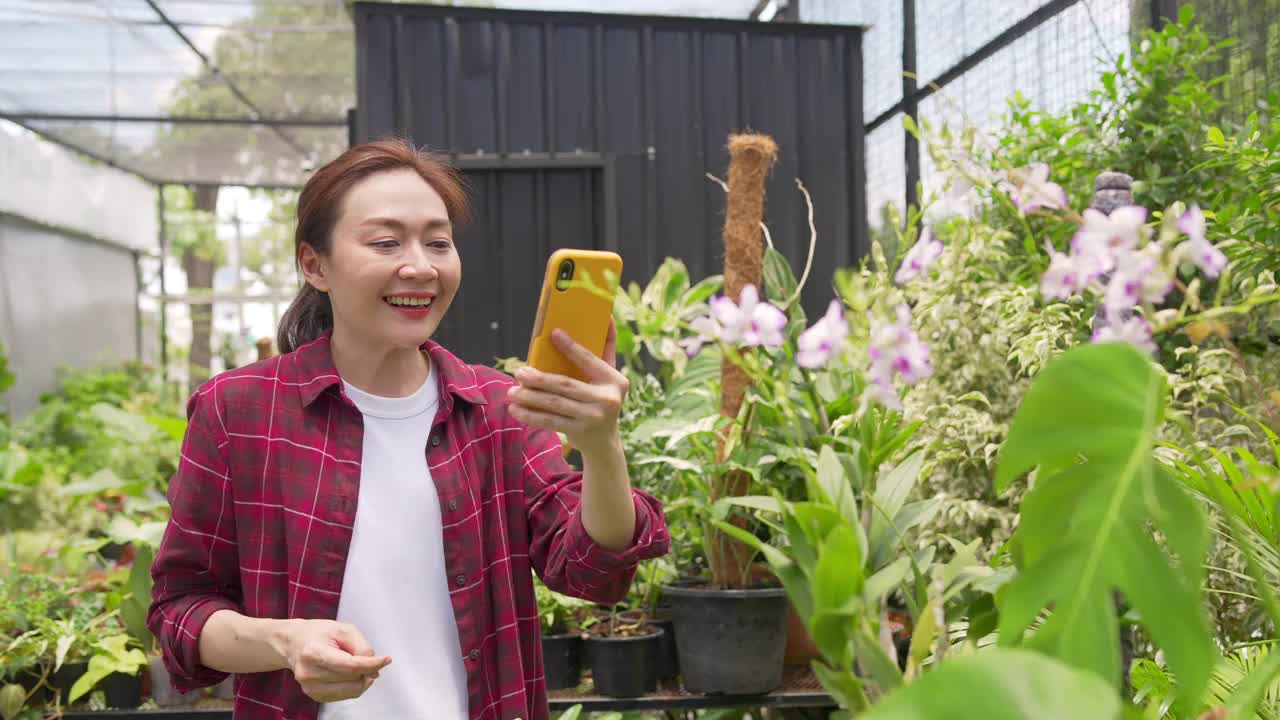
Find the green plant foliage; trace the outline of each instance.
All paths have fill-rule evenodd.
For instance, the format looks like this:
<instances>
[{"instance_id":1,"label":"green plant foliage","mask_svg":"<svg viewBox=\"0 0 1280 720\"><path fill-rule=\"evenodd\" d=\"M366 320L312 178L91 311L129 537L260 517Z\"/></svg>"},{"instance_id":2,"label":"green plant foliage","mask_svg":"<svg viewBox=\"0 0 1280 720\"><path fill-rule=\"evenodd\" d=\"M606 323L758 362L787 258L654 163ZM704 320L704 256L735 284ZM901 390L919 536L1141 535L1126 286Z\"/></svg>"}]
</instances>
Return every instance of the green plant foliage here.
<instances>
[{"instance_id":1,"label":"green plant foliage","mask_svg":"<svg viewBox=\"0 0 1280 720\"><path fill-rule=\"evenodd\" d=\"M1198 601L1208 537L1203 518L1195 504L1152 457L1155 435L1164 410L1165 392L1160 376L1141 353L1127 345L1105 344L1076 348L1049 364L1026 395L999 455L996 488L1006 488L1018 475L1036 466L1039 471L1034 488L1025 498L1017 539L1022 568L1000 597L1000 640L1005 646L1024 642L1024 631L1047 606L1055 609L1025 643L1075 666L1093 671L1118 688L1121 681L1121 657L1113 590L1120 590L1141 614L1143 624L1159 644L1179 678L1182 697L1198 699L1208 679L1211 635ZM1180 563L1172 566L1145 528L1151 522L1164 534Z\"/></svg>"},{"instance_id":2,"label":"green plant foliage","mask_svg":"<svg viewBox=\"0 0 1280 720\"><path fill-rule=\"evenodd\" d=\"M981 718L992 720L1039 720L1046 717L1061 720L1113 720L1122 717L1122 703L1113 690L1096 675L1076 669L1066 664L1029 651L1013 649L998 649L951 661L912 684L888 695L871 712L856 716L867 720L963 720Z\"/></svg>"}]
</instances>

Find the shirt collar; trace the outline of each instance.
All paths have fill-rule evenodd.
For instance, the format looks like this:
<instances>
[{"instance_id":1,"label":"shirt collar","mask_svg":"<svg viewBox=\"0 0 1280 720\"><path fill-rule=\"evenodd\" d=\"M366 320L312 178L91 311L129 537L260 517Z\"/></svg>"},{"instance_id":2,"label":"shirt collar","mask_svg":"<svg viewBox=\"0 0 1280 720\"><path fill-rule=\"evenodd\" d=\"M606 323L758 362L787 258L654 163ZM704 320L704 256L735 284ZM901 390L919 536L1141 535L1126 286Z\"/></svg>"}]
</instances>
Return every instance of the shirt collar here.
<instances>
[{"instance_id":1,"label":"shirt collar","mask_svg":"<svg viewBox=\"0 0 1280 720\"><path fill-rule=\"evenodd\" d=\"M299 347L293 354L293 363L297 373L297 380L303 407L310 406L319 396L330 388L340 384L341 379L334 365L331 350L331 330L323 333L314 340ZM421 347L431 358L434 363L441 392L441 408L446 414L451 412L455 398L477 406L487 404L483 393L478 385L476 373L472 368L436 342L428 340Z\"/></svg>"}]
</instances>

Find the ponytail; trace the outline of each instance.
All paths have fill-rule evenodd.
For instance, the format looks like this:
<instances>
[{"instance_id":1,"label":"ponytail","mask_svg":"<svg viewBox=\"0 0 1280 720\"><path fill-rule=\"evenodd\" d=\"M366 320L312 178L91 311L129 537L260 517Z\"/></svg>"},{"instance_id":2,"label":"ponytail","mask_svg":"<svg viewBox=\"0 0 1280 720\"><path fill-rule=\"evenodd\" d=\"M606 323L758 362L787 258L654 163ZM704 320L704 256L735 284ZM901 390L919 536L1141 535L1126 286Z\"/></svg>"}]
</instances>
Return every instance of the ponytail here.
<instances>
[{"instance_id":1,"label":"ponytail","mask_svg":"<svg viewBox=\"0 0 1280 720\"><path fill-rule=\"evenodd\" d=\"M277 337L277 345L281 354L292 352L301 346L314 340L333 328L333 319L332 308L328 294L321 292L306 282L279 321Z\"/></svg>"}]
</instances>

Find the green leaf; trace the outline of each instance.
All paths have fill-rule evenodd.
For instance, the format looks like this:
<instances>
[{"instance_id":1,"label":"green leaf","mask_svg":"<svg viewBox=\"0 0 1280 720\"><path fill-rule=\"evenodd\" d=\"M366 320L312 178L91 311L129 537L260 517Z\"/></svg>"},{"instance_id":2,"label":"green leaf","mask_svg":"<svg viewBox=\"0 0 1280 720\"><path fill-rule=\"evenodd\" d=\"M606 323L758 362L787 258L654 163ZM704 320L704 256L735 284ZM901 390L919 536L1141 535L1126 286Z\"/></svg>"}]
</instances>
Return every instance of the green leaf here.
<instances>
[{"instance_id":1,"label":"green leaf","mask_svg":"<svg viewBox=\"0 0 1280 720\"><path fill-rule=\"evenodd\" d=\"M967 610L968 620L967 639L975 643L995 631L998 624L999 614L995 604L993 595L984 593L972 602Z\"/></svg>"},{"instance_id":2,"label":"green leaf","mask_svg":"<svg viewBox=\"0 0 1280 720\"><path fill-rule=\"evenodd\" d=\"M863 551L852 529L846 525L837 525L822 544L813 578L813 597L816 611L854 611L860 603L860 595L863 585Z\"/></svg>"},{"instance_id":3,"label":"green leaf","mask_svg":"<svg viewBox=\"0 0 1280 720\"><path fill-rule=\"evenodd\" d=\"M569 708L558 716L557 720L578 720L582 712L583 707L580 703Z\"/></svg>"},{"instance_id":4,"label":"green leaf","mask_svg":"<svg viewBox=\"0 0 1280 720\"><path fill-rule=\"evenodd\" d=\"M1227 705L1227 718L1252 718L1269 690L1280 675L1280 653L1268 652L1262 660L1232 692Z\"/></svg>"},{"instance_id":5,"label":"green leaf","mask_svg":"<svg viewBox=\"0 0 1280 720\"><path fill-rule=\"evenodd\" d=\"M743 507L766 512L781 513L781 507L777 498L769 496L729 496L716 501L712 506L737 507Z\"/></svg>"},{"instance_id":6,"label":"green leaf","mask_svg":"<svg viewBox=\"0 0 1280 720\"><path fill-rule=\"evenodd\" d=\"M837 667L850 667L853 661L852 633L856 615L849 612L828 612L816 611L806 624L810 635L824 659Z\"/></svg>"},{"instance_id":7,"label":"green leaf","mask_svg":"<svg viewBox=\"0 0 1280 720\"><path fill-rule=\"evenodd\" d=\"M703 468L700 464L682 458L671 456L650 456L631 461L633 465L638 467L643 466L659 464L670 467L676 470L697 472Z\"/></svg>"},{"instance_id":8,"label":"green leaf","mask_svg":"<svg viewBox=\"0 0 1280 720\"><path fill-rule=\"evenodd\" d=\"M1209 543L1209 530L1204 513L1201 508L1165 467L1156 464L1153 482L1155 494L1147 509L1165 531L1168 544L1178 556L1186 585L1197 588L1203 586L1204 574L1203 552Z\"/></svg>"},{"instance_id":9,"label":"green leaf","mask_svg":"<svg viewBox=\"0 0 1280 720\"><path fill-rule=\"evenodd\" d=\"M836 453L830 445L825 445L820 449L817 470L818 483L829 502L833 504L848 524L852 527L860 527L860 520L854 494L844 467Z\"/></svg>"},{"instance_id":10,"label":"green leaf","mask_svg":"<svg viewBox=\"0 0 1280 720\"><path fill-rule=\"evenodd\" d=\"M90 408L90 412L102 422L105 430L112 436L127 442L142 443L150 440L157 434L157 427L148 421L145 417L128 412L117 407L106 403L97 403Z\"/></svg>"},{"instance_id":11,"label":"green leaf","mask_svg":"<svg viewBox=\"0 0 1280 720\"><path fill-rule=\"evenodd\" d=\"M97 656L90 658L87 670L75 682L71 688L68 699L69 703L74 703L90 691L111 673L105 668L106 660Z\"/></svg>"},{"instance_id":12,"label":"green leaf","mask_svg":"<svg viewBox=\"0 0 1280 720\"><path fill-rule=\"evenodd\" d=\"M640 299L640 304L645 307L661 311L665 309L663 301L666 297L669 283L680 273L684 273L687 281L687 274L684 270L683 263L668 257L656 270L644 289Z\"/></svg>"},{"instance_id":13,"label":"green leaf","mask_svg":"<svg viewBox=\"0 0 1280 720\"><path fill-rule=\"evenodd\" d=\"M1209 628L1200 605L1200 587L1191 573L1173 565L1150 537L1149 523L1167 536L1181 563L1200 564L1207 548L1202 519L1194 520L1198 511L1176 497L1152 456L1154 434L1163 417L1165 387L1149 358L1130 346L1112 343L1081 346L1054 359L1039 375L1015 415L996 470L1000 490L1029 467L1040 466L1042 475L1026 498L1017 536L1022 546L1024 568L1002 589L999 626L1001 645L1021 644L1025 629L1049 607L1053 610L1029 641L1030 646L1077 667L1093 671L1119 688L1121 663L1113 590L1120 590L1133 605L1179 679L1179 694L1185 703L1199 697L1208 680L1212 650Z\"/></svg>"},{"instance_id":14,"label":"green leaf","mask_svg":"<svg viewBox=\"0 0 1280 720\"><path fill-rule=\"evenodd\" d=\"M818 561L819 555L818 549L836 527L845 524L844 517L831 506L815 503L787 503L783 517L788 537L791 543L791 549L801 566L807 568L815 568Z\"/></svg>"},{"instance_id":15,"label":"green leaf","mask_svg":"<svg viewBox=\"0 0 1280 720\"><path fill-rule=\"evenodd\" d=\"M1083 456L1095 461L1105 458L1128 458L1137 445L1150 446L1152 427L1162 419L1164 403L1163 381L1155 374L1150 359L1128 344L1103 343L1078 347L1056 358L1045 367L1025 396L1016 414L1007 438L997 456L996 492L1004 492L1015 478L1036 465L1062 466Z\"/></svg>"},{"instance_id":16,"label":"green leaf","mask_svg":"<svg viewBox=\"0 0 1280 720\"><path fill-rule=\"evenodd\" d=\"M687 291L682 299L682 304L687 307L705 302L711 297L722 289L724 280L722 275L714 275L706 278L696 284Z\"/></svg>"},{"instance_id":17,"label":"green leaf","mask_svg":"<svg viewBox=\"0 0 1280 720\"><path fill-rule=\"evenodd\" d=\"M99 470L89 477L57 487L54 492L59 496L73 496L96 495L108 490L116 490L126 486L126 482L109 469L105 468Z\"/></svg>"},{"instance_id":18,"label":"green leaf","mask_svg":"<svg viewBox=\"0 0 1280 720\"><path fill-rule=\"evenodd\" d=\"M13 683L0 686L0 720L14 720L22 709L26 700L26 690L21 686Z\"/></svg>"},{"instance_id":19,"label":"green leaf","mask_svg":"<svg viewBox=\"0 0 1280 720\"><path fill-rule=\"evenodd\" d=\"M917 124L912 116L903 113L902 120L904 130L918 139L920 136L920 132Z\"/></svg>"},{"instance_id":20,"label":"green leaf","mask_svg":"<svg viewBox=\"0 0 1280 720\"><path fill-rule=\"evenodd\" d=\"M867 579L863 593L866 605L878 605L881 600L901 584L907 577L911 570L910 558L904 556L897 558L894 562L883 568Z\"/></svg>"},{"instance_id":21,"label":"green leaf","mask_svg":"<svg viewBox=\"0 0 1280 720\"><path fill-rule=\"evenodd\" d=\"M854 633L853 638L856 656L860 665L879 687L882 692L888 692L902 685L903 677L898 665L886 652L876 637L864 626Z\"/></svg>"},{"instance_id":22,"label":"green leaf","mask_svg":"<svg viewBox=\"0 0 1280 720\"><path fill-rule=\"evenodd\" d=\"M868 712L860 716L860 720L968 720L975 718L990 720L1117 720L1122 712L1118 693L1099 678L1033 652L1011 649L990 649L974 655L947 660L935 670L889 694Z\"/></svg>"},{"instance_id":23,"label":"green leaf","mask_svg":"<svg viewBox=\"0 0 1280 720\"><path fill-rule=\"evenodd\" d=\"M898 535L907 529L898 525L896 521L899 513L919 478L925 454L919 451L912 454L890 472L878 479L873 497L871 528L868 539L872 552L872 566L876 567L887 561L888 557L897 550L895 546Z\"/></svg>"},{"instance_id":24,"label":"green leaf","mask_svg":"<svg viewBox=\"0 0 1280 720\"><path fill-rule=\"evenodd\" d=\"M790 561L782 551L764 542L755 536L731 524L717 520L712 520L711 525L740 541L757 551L763 554L769 565L790 563Z\"/></svg>"},{"instance_id":25,"label":"green leaf","mask_svg":"<svg viewBox=\"0 0 1280 720\"><path fill-rule=\"evenodd\" d=\"M820 660L812 660L811 665L815 675L821 684L838 704L844 708L859 707L865 703L862 683L852 671L833 669Z\"/></svg>"},{"instance_id":26,"label":"green leaf","mask_svg":"<svg viewBox=\"0 0 1280 720\"><path fill-rule=\"evenodd\" d=\"M921 666L931 653L940 629L937 622L938 606L940 598L933 596L920 612L913 628L908 654L907 665L907 671L910 677L915 677L919 674Z\"/></svg>"},{"instance_id":27,"label":"green leaf","mask_svg":"<svg viewBox=\"0 0 1280 720\"><path fill-rule=\"evenodd\" d=\"M55 671L61 668L71 647L77 639L73 628L64 627L62 633L58 637L55 648Z\"/></svg>"},{"instance_id":28,"label":"green leaf","mask_svg":"<svg viewBox=\"0 0 1280 720\"><path fill-rule=\"evenodd\" d=\"M633 357L637 352L638 346L635 333L632 329L629 323L621 322L615 323L617 335L616 342L616 351L619 356L624 357Z\"/></svg>"},{"instance_id":29,"label":"green leaf","mask_svg":"<svg viewBox=\"0 0 1280 720\"><path fill-rule=\"evenodd\" d=\"M789 261L780 252L773 248L766 248L764 256L763 271L764 294L766 299L786 310L783 306L795 293L798 283Z\"/></svg>"},{"instance_id":30,"label":"green leaf","mask_svg":"<svg viewBox=\"0 0 1280 720\"><path fill-rule=\"evenodd\" d=\"M186 419L154 415L149 415L145 417L147 422L163 431L170 439L181 442L184 439L187 426ZM620 334L622 330L620 326L619 330Z\"/></svg>"},{"instance_id":31,"label":"green leaf","mask_svg":"<svg viewBox=\"0 0 1280 720\"><path fill-rule=\"evenodd\" d=\"M1208 142L1219 145L1225 144L1226 140L1223 132L1219 127L1213 126L1208 129L1207 134Z\"/></svg>"}]
</instances>

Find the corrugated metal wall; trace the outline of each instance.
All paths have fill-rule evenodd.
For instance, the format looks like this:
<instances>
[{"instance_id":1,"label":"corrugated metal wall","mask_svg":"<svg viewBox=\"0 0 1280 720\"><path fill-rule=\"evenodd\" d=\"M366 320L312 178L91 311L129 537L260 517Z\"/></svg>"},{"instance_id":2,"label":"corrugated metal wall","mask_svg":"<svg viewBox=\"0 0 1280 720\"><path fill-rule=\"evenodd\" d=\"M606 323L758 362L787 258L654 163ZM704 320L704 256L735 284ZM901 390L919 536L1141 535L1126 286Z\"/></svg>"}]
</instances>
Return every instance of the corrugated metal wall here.
<instances>
[{"instance_id":1,"label":"corrugated metal wall","mask_svg":"<svg viewBox=\"0 0 1280 720\"><path fill-rule=\"evenodd\" d=\"M15 416L23 416L35 407L41 394L57 390L58 372L64 368L91 368L137 358L138 348L137 288L134 255L127 249L91 241L4 214L0 218L0 336L17 382L0 401L0 407Z\"/></svg>"},{"instance_id":2,"label":"corrugated metal wall","mask_svg":"<svg viewBox=\"0 0 1280 720\"><path fill-rule=\"evenodd\" d=\"M683 258L696 278L720 271L724 194L704 173L726 173L728 134L748 128L770 133L782 151L767 188L766 220L780 249L800 268L808 245L807 216L794 180L799 176L814 195L819 243L805 305L817 313L829 302L831 271L853 263L866 252L866 233L860 28L718 20L491 10L357 2L357 107L354 136L362 141L394 131L456 157L482 195L481 222L465 239L486 249L465 248L462 311L442 337L475 363L525 352L543 264L551 246L615 248L625 258L625 280L645 280L667 255ZM532 168L569 174L584 191L555 191L548 182L554 175L528 176ZM529 181L532 191L506 191ZM577 229L562 231L547 222Z\"/></svg>"}]
</instances>

